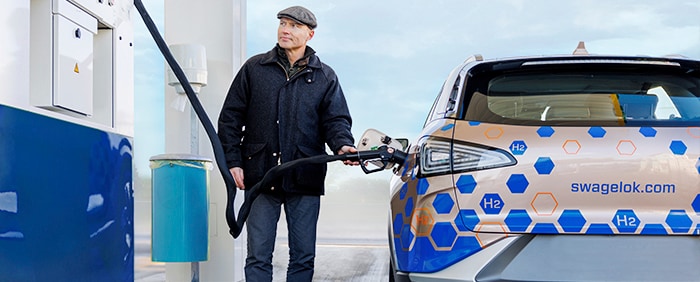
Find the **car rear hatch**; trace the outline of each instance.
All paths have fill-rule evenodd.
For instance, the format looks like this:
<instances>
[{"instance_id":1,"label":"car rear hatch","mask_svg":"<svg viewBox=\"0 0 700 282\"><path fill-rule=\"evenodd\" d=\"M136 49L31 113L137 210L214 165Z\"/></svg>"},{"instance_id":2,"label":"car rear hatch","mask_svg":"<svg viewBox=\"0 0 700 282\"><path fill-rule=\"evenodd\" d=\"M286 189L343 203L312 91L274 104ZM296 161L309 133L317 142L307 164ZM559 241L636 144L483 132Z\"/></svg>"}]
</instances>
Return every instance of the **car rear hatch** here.
<instances>
[{"instance_id":1,"label":"car rear hatch","mask_svg":"<svg viewBox=\"0 0 700 282\"><path fill-rule=\"evenodd\" d=\"M561 60L516 61L479 65L471 70L463 92L461 115L454 124L452 139L435 139L430 142L444 144L451 151L456 200L464 227L477 232L549 234L700 234L700 106L700 76L697 65L666 61L601 58L582 60Z\"/></svg>"}]
</instances>

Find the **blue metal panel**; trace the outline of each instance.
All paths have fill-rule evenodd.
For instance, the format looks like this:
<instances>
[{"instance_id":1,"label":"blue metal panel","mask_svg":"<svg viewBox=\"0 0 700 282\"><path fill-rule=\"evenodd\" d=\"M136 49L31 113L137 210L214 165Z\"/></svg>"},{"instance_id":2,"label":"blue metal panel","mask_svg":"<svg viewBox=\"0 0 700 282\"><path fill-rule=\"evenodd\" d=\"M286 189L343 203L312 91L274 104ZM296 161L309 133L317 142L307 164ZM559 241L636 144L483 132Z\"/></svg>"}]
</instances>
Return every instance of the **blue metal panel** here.
<instances>
[{"instance_id":1,"label":"blue metal panel","mask_svg":"<svg viewBox=\"0 0 700 282\"><path fill-rule=\"evenodd\" d=\"M0 281L134 281L133 191L132 170L133 146L130 138L0 105Z\"/></svg>"}]
</instances>

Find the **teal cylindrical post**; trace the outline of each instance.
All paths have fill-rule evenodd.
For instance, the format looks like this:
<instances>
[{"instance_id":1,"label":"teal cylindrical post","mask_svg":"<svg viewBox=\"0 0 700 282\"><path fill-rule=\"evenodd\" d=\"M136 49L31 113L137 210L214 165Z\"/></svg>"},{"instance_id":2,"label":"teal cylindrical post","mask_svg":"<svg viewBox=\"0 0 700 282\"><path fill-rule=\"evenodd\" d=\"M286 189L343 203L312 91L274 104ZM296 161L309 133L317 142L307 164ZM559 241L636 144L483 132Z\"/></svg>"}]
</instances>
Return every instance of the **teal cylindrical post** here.
<instances>
[{"instance_id":1,"label":"teal cylindrical post","mask_svg":"<svg viewBox=\"0 0 700 282\"><path fill-rule=\"evenodd\" d=\"M209 172L213 167L210 160L200 156L179 154L164 154L151 157L150 162L152 173L152 260L160 262L189 262L204 261L208 259L208 219L209 197Z\"/></svg>"}]
</instances>

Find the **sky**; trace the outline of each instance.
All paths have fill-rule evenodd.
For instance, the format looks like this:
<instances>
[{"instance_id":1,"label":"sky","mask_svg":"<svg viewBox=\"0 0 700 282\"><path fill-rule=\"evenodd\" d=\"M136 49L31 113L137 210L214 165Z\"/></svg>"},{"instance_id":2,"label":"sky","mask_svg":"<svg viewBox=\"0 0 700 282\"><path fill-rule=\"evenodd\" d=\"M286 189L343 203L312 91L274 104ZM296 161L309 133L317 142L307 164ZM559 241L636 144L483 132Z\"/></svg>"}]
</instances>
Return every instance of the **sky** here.
<instances>
[{"instance_id":1,"label":"sky","mask_svg":"<svg viewBox=\"0 0 700 282\"><path fill-rule=\"evenodd\" d=\"M643 0L589 1L529 0L492 0L488 1L442 0L419 1L415 0L351 1L301 0L296 1L256 0L247 2L248 14L248 55L267 51L276 43L277 12L289 6L301 5L314 12L319 22L314 37L308 44L315 49L320 58L337 72L355 122L353 132L357 137L367 128L375 128L395 137L416 137L443 82L452 69L473 54L480 54L487 58L535 55L571 54L580 40L584 41L589 52L597 54L662 56L672 54L680 54L700 60L700 0L647 1Z\"/></svg>"},{"instance_id":2,"label":"sky","mask_svg":"<svg viewBox=\"0 0 700 282\"><path fill-rule=\"evenodd\" d=\"M451 70L473 54L482 54L485 59L518 56L571 54L580 40L584 41L590 54L663 56L677 53L700 61L700 1L694 0L605 0L571 1L549 0L386 0L382 1L274 0L252 0L247 2L247 57L270 50L276 42L277 12L289 6L302 5L314 12L319 22L314 37L309 43L323 62L331 66L337 73L354 120L353 133L357 139L368 128L375 128L393 137L415 138L419 133L429 110L444 80ZM144 76L136 78L136 146L140 146L142 154L162 153L163 137L149 138L145 135L162 133L162 116L162 97L141 94L148 92L162 93L164 85L152 84L153 79L163 79L163 69L147 70L147 66L158 65L162 60L140 20L135 18L136 67ZM162 32L163 1L148 0L144 3Z\"/></svg>"}]
</instances>

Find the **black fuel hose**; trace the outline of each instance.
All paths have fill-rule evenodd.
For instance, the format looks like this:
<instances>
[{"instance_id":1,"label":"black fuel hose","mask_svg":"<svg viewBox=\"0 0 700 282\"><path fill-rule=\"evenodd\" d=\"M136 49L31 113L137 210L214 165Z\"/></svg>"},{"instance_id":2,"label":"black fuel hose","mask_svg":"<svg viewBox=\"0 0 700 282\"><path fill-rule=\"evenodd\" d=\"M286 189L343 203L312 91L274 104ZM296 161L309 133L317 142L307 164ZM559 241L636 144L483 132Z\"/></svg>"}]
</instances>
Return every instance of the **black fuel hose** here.
<instances>
[{"instance_id":1,"label":"black fuel hose","mask_svg":"<svg viewBox=\"0 0 700 282\"><path fill-rule=\"evenodd\" d=\"M244 201L239 210L237 218L234 205L237 189L235 182L226 164L223 147L213 126L190 84L184 72L175 59L151 18L147 12L141 0L134 0L134 4L154 40L165 59L185 91L187 97L206 132L212 146L217 166L224 180L227 192L226 219L230 234L235 238L240 235L251 208L253 201L264 190L271 187L275 179L281 176L289 170L301 165L318 164L341 160L360 161L365 173L370 173L385 169L379 166L376 170L367 170L362 162L366 160L379 161L385 166L389 163L403 163L407 155L403 152L383 145L376 150L361 151L352 154L336 155L322 155L294 160L274 167L265 174L262 180L246 190L247 192Z\"/></svg>"},{"instance_id":2,"label":"black fuel hose","mask_svg":"<svg viewBox=\"0 0 700 282\"><path fill-rule=\"evenodd\" d=\"M243 222L237 223L234 208L234 202L237 189L233 177L226 166L226 162L223 147L212 124L189 82L184 72L172 54L165 41L160 34L150 15L147 12L141 0L134 0L134 4L161 53L184 89L187 97L206 132L212 146L217 166L225 182L227 192L226 217L230 230L231 235L235 238L239 236L242 230Z\"/></svg>"},{"instance_id":3,"label":"black fuel hose","mask_svg":"<svg viewBox=\"0 0 700 282\"><path fill-rule=\"evenodd\" d=\"M365 173L369 173L383 170L387 163L403 163L407 156L404 152L385 146L381 146L375 150L359 151L356 153L351 153L340 155L321 155L298 159L278 165L272 168L264 175L262 180L249 189L245 200L240 209L236 223L240 224L239 229L243 225L249 214L253 200L263 191L271 187L274 181L288 171L299 166L305 165L326 163L340 160L359 161ZM366 169L363 162L367 160L379 161L385 165L375 170L371 171ZM238 236L231 233L234 237Z\"/></svg>"}]
</instances>

